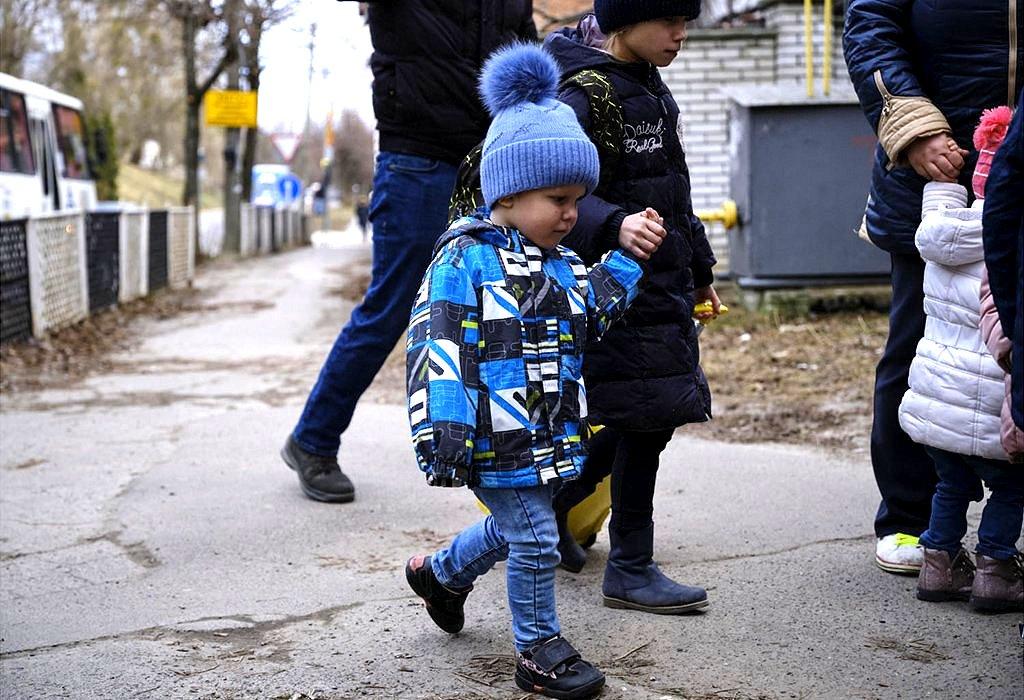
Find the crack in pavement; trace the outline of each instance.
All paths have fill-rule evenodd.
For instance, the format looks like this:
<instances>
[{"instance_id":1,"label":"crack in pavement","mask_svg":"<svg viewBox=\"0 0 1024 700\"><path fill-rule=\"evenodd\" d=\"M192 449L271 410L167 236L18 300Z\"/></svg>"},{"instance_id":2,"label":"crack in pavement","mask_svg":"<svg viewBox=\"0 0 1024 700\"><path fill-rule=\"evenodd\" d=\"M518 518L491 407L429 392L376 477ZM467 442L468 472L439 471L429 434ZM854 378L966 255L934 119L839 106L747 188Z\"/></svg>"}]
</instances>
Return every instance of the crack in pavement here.
<instances>
[{"instance_id":1,"label":"crack in pavement","mask_svg":"<svg viewBox=\"0 0 1024 700\"><path fill-rule=\"evenodd\" d=\"M11 652L0 652L0 659L9 660L48 651L70 649L93 643L118 640L146 640L155 641L167 635L180 637L185 640L202 640L213 639L221 643L230 639L232 634L245 634L260 637L291 625L309 621L318 621L325 624L329 624L338 613L357 608L369 603L386 602L404 599L407 595L400 598L388 598L359 601L330 607L299 615L282 616L278 619L254 622L252 615L242 614L210 616L89 638L23 649ZM200 630L181 629L184 626L220 620L248 623L249 627L230 626ZM226 633L229 637L220 637Z\"/></svg>"},{"instance_id":2,"label":"crack in pavement","mask_svg":"<svg viewBox=\"0 0 1024 700\"><path fill-rule=\"evenodd\" d=\"M865 535L818 540L775 550L753 553L728 555L720 557L688 561L686 565L717 563L742 559L752 559L773 556L825 544L837 544L864 541L875 537L870 533Z\"/></svg>"}]
</instances>

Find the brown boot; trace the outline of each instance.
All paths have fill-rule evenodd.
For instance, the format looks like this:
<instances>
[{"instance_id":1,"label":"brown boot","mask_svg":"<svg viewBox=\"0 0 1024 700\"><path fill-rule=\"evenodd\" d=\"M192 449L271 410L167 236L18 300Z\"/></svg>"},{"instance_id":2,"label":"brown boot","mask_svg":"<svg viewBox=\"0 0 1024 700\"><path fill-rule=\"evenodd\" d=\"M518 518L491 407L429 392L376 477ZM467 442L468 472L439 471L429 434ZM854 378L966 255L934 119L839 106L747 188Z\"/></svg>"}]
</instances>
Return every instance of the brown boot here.
<instances>
[{"instance_id":1,"label":"brown boot","mask_svg":"<svg viewBox=\"0 0 1024 700\"><path fill-rule=\"evenodd\" d=\"M977 574L971 591L970 602L972 608L977 611L994 613L1024 611L1024 560L1020 554L1007 560L1000 560L977 554Z\"/></svg>"},{"instance_id":2,"label":"brown boot","mask_svg":"<svg viewBox=\"0 0 1024 700\"><path fill-rule=\"evenodd\" d=\"M925 548L923 564L918 581L917 598L924 601L937 602L956 600L968 600L971 596L972 584L974 580L975 567L966 551L961 548L954 556L945 551Z\"/></svg>"}]
</instances>

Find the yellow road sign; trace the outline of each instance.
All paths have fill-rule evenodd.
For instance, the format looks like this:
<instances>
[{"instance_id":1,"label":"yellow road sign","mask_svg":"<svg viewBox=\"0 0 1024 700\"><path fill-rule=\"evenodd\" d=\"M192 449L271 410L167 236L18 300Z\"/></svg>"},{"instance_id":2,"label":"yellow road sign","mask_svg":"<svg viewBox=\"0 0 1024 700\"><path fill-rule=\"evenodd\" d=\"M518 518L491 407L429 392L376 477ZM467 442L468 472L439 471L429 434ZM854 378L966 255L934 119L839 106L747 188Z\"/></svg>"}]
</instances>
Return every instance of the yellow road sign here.
<instances>
[{"instance_id":1,"label":"yellow road sign","mask_svg":"<svg viewBox=\"0 0 1024 700\"><path fill-rule=\"evenodd\" d=\"M221 90L209 90L206 94L204 100L205 121L207 125L233 127L257 127L257 93L253 91Z\"/></svg>"}]
</instances>

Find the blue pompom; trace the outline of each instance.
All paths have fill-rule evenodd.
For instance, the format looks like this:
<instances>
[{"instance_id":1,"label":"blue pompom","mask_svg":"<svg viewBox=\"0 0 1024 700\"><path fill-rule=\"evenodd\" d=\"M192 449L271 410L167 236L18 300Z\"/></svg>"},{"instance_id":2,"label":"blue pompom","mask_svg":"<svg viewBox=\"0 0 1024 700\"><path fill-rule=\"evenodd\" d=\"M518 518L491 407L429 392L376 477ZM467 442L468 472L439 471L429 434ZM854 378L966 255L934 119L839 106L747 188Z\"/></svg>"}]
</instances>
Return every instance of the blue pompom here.
<instances>
[{"instance_id":1,"label":"blue pompom","mask_svg":"<svg viewBox=\"0 0 1024 700\"><path fill-rule=\"evenodd\" d=\"M537 103L544 99L556 99L559 78L559 68L553 57L537 45L517 43L499 49L488 58L482 70L480 81L480 92L486 106L492 115L523 102Z\"/></svg>"}]
</instances>

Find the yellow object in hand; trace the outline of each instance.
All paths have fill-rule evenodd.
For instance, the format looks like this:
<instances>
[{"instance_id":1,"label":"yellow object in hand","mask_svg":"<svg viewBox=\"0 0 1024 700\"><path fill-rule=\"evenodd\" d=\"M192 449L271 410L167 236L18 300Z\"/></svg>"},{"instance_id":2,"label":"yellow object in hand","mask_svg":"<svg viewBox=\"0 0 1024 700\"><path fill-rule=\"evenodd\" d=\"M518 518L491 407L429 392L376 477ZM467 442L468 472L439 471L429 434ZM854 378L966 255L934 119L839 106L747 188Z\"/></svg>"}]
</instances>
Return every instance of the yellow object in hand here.
<instances>
[{"instance_id":1,"label":"yellow object in hand","mask_svg":"<svg viewBox=\"0 0 1024 700\"><path fill-rule=\"evenodd\" d=\"M717 315L722 315L728 313L729 309L725 304L720 304L719 313L714 317L707 319L701 319L700 316L704 314L709 314L713 312L713 306L712 301L708 300L695 305L693 315L693 317L703 324L717 317Z\"/></svg>"}]
</instances>

